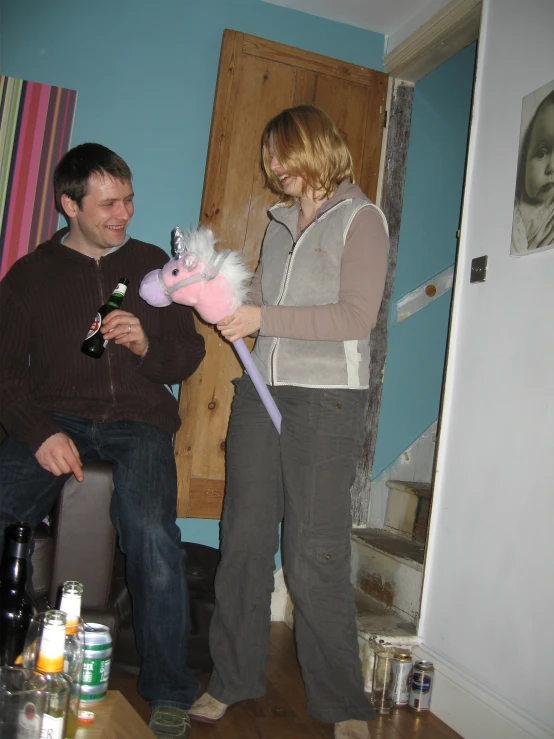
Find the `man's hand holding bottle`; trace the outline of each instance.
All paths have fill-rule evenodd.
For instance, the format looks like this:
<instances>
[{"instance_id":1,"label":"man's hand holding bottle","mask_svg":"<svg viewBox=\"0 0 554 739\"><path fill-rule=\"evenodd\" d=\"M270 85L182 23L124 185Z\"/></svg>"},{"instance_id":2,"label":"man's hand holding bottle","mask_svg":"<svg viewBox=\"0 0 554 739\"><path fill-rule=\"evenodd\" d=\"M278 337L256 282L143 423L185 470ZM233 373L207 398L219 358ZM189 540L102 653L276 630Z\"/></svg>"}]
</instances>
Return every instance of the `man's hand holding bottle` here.
<instances>
[{"instance_id":1,"label":"man's hand holding bottle","mask_svg":"<svg viewBox=\"0 0 554 739\"><path fill-rule=\"evenodd\" d=\"M113 340L115 344L127 346L133 353L139 356L145 356L148 349L148 338L145 333L138 318L131 313L119 309L111 312L105 317L102 323L101 332L104 338L108 340Z\"/></svg>"}]
</instances>

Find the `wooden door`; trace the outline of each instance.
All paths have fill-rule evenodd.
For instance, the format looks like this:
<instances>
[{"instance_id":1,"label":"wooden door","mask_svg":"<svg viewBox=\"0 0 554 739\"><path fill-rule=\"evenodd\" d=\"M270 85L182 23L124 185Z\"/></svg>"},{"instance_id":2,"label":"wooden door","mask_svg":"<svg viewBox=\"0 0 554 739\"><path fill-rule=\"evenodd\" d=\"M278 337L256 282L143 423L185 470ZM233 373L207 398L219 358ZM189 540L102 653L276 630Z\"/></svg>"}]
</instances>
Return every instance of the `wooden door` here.
<instances>
[{"instance_id":1,"label":"wooden door","mask_svg":"<svg viewBox=\"0 0 554 739\"><path fill-rule=\"evenodd\" d=\"M285 108L305 102L313 103L326 110L340 129L353 156L356 181L370 198L376 197L385 114L387 78L386 74L226 29L223 38L201 210L201 222L211 227L223 248L231 247L240 251L251 270L256 269L261 244L268 221L267 211L275 201L275 195L263 189L260 162L260 141L263 128L269 119ZM181 388L180 399L181 428L176 437L175 448L178 472L178 517L220 518L225 482L225 441L233 391L232 379L241 376L242 370L231 346L222 340L213 327L197 320L198 328L205 338L207 354L199 369Z\"/></svg>"}]
</instances>

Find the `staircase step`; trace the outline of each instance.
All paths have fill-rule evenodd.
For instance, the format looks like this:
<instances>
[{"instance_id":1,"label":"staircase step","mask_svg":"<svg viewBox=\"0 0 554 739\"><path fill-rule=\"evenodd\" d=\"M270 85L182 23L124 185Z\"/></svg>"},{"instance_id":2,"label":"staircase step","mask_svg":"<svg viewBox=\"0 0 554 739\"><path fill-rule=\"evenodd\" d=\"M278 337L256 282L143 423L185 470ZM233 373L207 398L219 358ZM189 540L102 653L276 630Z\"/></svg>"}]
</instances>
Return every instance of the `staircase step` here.
<instances>
[{"instance_id":1,"label":"staircase step","mask_svg":"<svg viewBox=\"0 0 554 739\"><path fill-rule=\"evenodd\" d=\"M405 648L412 650L421 642L421 638L417 636L417 627L412 623L402 618L384 606L378 603L364 593L358 590L356 596L358 635L358 641L364 679L365 690L371 693L375 648L379 646L391 646Z\"/></svg>"},{"instance_id":2,"label":"staircase step","mask_svg":"<svg viewBox=\"0 0 554 739\"><path fill-rule=\"evenodd\" d=\"M402 537L396 536L382 529L368 528L370 529L354 529L352 533L353 540L359 541L364 545L383 552L400 562L416 570L422 572L424 559L425 548L422 543L408 540Z\"/></svg>"},{"instance_id":3,"label":"staircase step","mask_svg":"<svg viewBox=\"0 0 554 739\"><path fill-rule=\"evenodd\" d=\"M355 587L408 622L415 624L418 620L423 573L424 547L423 543L409 540L392 534L382 529L354 529L352 535L351 581Z\"/></svg>"},{"instance_id":4,"label":"staircase step","mask_svg":"<svg viewBox=\"0 0 554 739\"><path fill-rule=\"evenodd\" d=\"M417 629L416 625L402 618L397 614L371 598L357 589L356 596L358 634L367 640L375 640L390 643L396 643L399 639L403 644L406 640L411 643L416 636Z\"/></svg>"},{"instance_id":5,"label":"staircase step","mask_svg":"<svg viewBox=\"0 0 554 739\"><path fill-rule=\"evenodd\" d=\"M425 499L430 499L432 494L432 488L431 483L425 482L414 482L395 480L387 480L386 485L389 489L393 489L412 494Z\"/></svg>"},{"instance_id":6,"label":"staircase step","mask_svg":"<svg viewBox=\"0 0 554 739\"><path fill-rule=\"evenodd\" d=\"M399 480L389 480L385 483L389 491L384 525L384 529L396 535L412 540L424 542L426 537L432 490L431 483L421 482L411 482Z\"/></svg>"}]
</instances>

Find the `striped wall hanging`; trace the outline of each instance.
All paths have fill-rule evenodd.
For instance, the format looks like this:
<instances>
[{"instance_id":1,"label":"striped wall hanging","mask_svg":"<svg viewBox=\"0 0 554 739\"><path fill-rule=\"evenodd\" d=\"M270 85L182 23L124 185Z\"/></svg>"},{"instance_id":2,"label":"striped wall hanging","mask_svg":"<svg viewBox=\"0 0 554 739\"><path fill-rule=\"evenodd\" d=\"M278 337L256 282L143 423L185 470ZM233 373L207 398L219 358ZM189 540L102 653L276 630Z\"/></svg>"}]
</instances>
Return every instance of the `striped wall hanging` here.
<instances>
[{"instance_id":1,"label":"striped wall hanging","mask_svg":"<svg viewBox=\"0 0 554 739\"><path fill-rule=\"evenodd\" d=\"M58 215L55 210L52 180L53 171L57 163L69 147L77 96L77 91L0 76L0 279L4 276L14 262L50 236L57 229Z\"/></svg>"}]
</instances>

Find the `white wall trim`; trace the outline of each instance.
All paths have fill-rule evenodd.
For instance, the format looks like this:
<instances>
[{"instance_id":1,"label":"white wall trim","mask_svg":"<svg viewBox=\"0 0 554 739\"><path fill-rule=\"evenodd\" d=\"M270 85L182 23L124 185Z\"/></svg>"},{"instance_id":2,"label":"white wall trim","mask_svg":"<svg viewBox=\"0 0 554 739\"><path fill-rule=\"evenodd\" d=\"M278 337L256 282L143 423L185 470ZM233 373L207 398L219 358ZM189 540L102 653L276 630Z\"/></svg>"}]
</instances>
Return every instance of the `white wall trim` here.
<instances>
[{"instance_id":1,"label":"white wall trim","mask_svg":"<svg viewBox=\"0 0 554 739\"><path fill-rule=\"evenodd\" d=\"M451 0L427 0L426 4L413 16L400 27L393 31L386 37L385 44L385 55L391 52L398 46L415 32L437 13L441 11Z\"/></svg>"},{"instance_id":2,"label":"white wall trim","mask_svg":"<svg viewBox=\"0 0 554 739\"><path fill-rule=\"evenodd\" d=\"M397 87L402 83L396 81L389 77L387 83L386 114L386 124L384 129L381 147L381 153L376 198L375 203L380 209L383 195L383 184L386 167L386 161L387 145L389 129L389 119L393 97L396 93Z\"/></svg>"},{"instance_id":3,"label":"white wall trim","mask_svg":"<svg viewBox=\"0 0 554 739\"><path fill-rule=\"evenodd\" d=\"M418 659L432 660L435 668L431 706L432 713L439 718L465 739L552 739L553 734L548 727L538 722L529 715L510 704L498 694L481 684L474 678L447 660L438 653L421 644L414 649L414 656ZM536 686L540 689L549 689L545 686ZM514 673L514 682L518 674Z\"/></svg>"},{"instance_id":4,"label":"white wall trim","mask_svg":"<svg viewBox=\"0 0 554 739\"><path fill-rule=\"evenodd\" d=\"M478 38L479 34L482 0L452 0L425 23L384 57L384 71L391 76L407 81L416 82L460 51Z\"/></svg>"},{"instance_id":5,"label":"white wall trim","mask_svg":"<svg viewBox=\"0 0 554 739\"><path fill-rule=\"evenodd\" d=\"M419 286L398 300L396 306L396 320L398 324L408 318L447 292L452 289L454 269L452 265L425 283Z\"/></svg>"}]
</instances>

